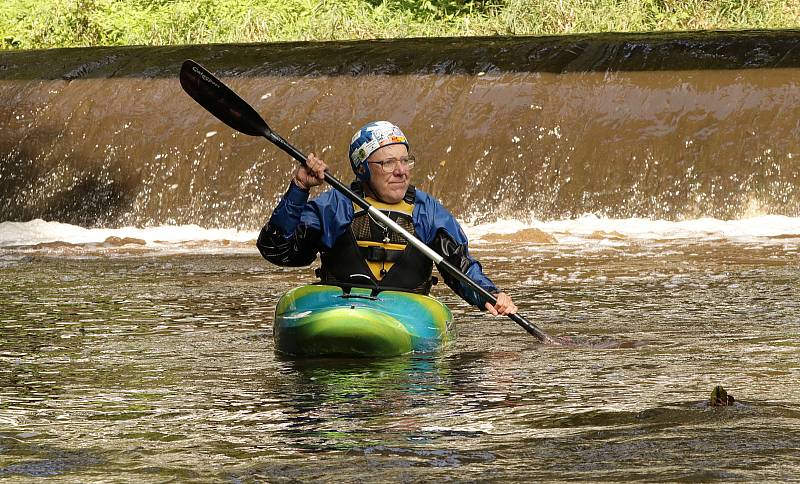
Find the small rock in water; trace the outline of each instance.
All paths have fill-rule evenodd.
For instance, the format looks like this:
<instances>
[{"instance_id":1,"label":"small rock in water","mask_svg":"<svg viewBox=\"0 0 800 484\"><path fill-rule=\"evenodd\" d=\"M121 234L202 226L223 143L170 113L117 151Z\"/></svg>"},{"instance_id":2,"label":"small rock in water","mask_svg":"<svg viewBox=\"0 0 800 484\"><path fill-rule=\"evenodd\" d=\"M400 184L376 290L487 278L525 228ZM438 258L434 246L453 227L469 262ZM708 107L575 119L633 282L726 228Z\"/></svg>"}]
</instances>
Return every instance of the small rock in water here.
<instances>
[{"instance_id":1,"label":"small rock in water","mask_svg":"<svg viewBox=\"0 0 800 484\"><path fill-rule=\"evenodd\" d=\"M709 406L730 406L734 404L735 400L733 396L727 393L727 392L722 386L718 385L713 389L709 402Z\"/></svg>"},{"instance_id":2,"label":"small rock in water","mask_svg":"<svg viewBox=\"0 0 800 484\"><path fill-rule=\"evenodd\" d=\"M44 242L36 244L30 247L34 249L48 249L71 248L78 247L81 245L62 241L53 241L49 242Z\"/></svg>"},{"instance_id":3,"label":"small rock in water","mask_svg":"<svg viewBox=\"0 0 800 484\"><path fill-rule=\"evenodd\" d=\"M146 241L142 239L127 237L122 238L114 236L107 237L103 243L103 245L107 247L117 247L125 245L146 245Z\"/></svg>"},{"instance_id":4,"label":"small rock in water","mask_svg":"<svg viewBox=\"0 0 800 484\"><path fill-rule=\"evenodd\" d=\"M508 234L498 234L494 233L486 234L483 238L488 241L495 242L520 242L527 243L548 244L557 243L557 239L553 236L537 228L526 228L514 233Z\"/></svg>"}]
</instances>

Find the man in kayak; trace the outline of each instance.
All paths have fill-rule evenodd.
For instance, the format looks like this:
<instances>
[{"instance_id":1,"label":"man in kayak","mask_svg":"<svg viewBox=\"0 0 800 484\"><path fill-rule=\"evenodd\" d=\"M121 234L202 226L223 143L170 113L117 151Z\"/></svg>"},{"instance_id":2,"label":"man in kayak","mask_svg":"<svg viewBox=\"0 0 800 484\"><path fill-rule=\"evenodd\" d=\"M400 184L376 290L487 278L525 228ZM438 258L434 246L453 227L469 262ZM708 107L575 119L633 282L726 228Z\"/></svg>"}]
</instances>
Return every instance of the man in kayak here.
<instances>
[{"instance_id":1,"label":"man in kayak","mask_svg":"<svg viewBox=\"0 0 800 484\"><path fill-rule=\"evenodd\" d=\"M281 266L303 266L311 264L321 253L321 265L318 274L324 283L348 283L428 294L431 285L432 261L397 234L377 221L336 190L330 190L309 201L310 188L323 184L326 164L311 152L305 166L300 166L294 173L288 190L259 234L257 246L264 259ZM473 289L446 273L442 273L445 283L466 301L495 315L516 314L517 308L510 297L495 286L483 273L480 263L469 255L467 239L456 219L433 197L410 184L410 172L416 160L409 152L409 143L400 128L385 120L369 123L357 131L350 142L349 155L352 168L357 177L350 188L434 250L470 278L496 297L497 303L492 305Z\"/></svg>"}]
</instances>

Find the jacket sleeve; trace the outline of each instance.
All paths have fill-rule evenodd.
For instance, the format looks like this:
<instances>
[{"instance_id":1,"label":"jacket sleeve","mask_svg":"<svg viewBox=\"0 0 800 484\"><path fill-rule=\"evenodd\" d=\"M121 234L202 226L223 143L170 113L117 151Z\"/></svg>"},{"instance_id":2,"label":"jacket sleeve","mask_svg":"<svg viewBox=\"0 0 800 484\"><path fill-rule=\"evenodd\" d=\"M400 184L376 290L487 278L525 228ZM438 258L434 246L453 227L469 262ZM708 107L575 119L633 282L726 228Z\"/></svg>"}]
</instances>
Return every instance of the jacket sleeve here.
<instances>
[{"instance_id":1,"label":"jacket sleeve","mask_svg":"<svg viewBox=\"0 0 800 484\"><path fill-rule=\"evenodd\" d=\"M440 203L425 192L417 190L417 201L415 205L415 230L422 240L435 251L481 287L490 293L498 293L499 289L495 285L483 272L481 264L469 255L468 240L460 225L452 214ZM481 309L485 309L484 305L486 301L479 293L453 276L440 271L445 283L457 294L467 302Z\"/></svg>"},{"instance_id":2,"label":"jacket sleeve","mask_svg":"<svg viewBox=\"0 0 800 484\"><path fill-rule=\"evenodd\" d=\"M320 224L314 222L313 211L307 210L307 205L309 193L290 183L290 187L275 209L269 221L261 230L256 244L262 256L268 261L277 265L294 267L309 265L316 259L321 235Z\"/></svg>"},{"instance_id":3,"label":"jacket sleeve","mask_svg":"<svg viewBox=\"0 0 800 484\"><path fill-rule=\"evenodd\" d=\"M460 232L464 239L461 243L444 229L439 229L436 234L432 248L447 261L488 292L494 294L500 292L494 284L483 272L481 264L469 255L466 237ZM445 283L464 300L484 311L486 299L470 286L444 271L440 271Z\"/></svg>"}]
</instances>

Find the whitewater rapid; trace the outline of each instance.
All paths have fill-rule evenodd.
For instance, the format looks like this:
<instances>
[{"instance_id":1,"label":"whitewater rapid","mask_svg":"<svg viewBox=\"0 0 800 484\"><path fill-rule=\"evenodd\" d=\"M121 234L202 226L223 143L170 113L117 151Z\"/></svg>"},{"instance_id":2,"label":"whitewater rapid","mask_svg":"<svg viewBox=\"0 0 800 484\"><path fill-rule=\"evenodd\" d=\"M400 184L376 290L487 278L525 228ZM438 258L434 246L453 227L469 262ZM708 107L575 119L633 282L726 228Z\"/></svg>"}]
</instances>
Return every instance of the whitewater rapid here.
<instances>
[{"instance_id":1,"label":"whitewater rapid","mask_svg":"<svg viewBox=\"0 0 800 484\"><path fill-rule=\"evenodd\" d=\"M505 241L535 245L596 245L600 243L658 242L687 240L704 241L722 240L741 243L785 242L800 238L800 217L767 215L737 220L723 220L707 218L680 221L652 220L639 218L615 219L604 218L589 214L575 219L547 221L524 221L511 219L479 224L462 223L465 232L474 246ZM206 228L196 225L167 225L148 227L88 228L58 222L38 219L26 222L0 222L0 250L52 250L66 247L107 248L135 246L154 251L202 252L209 251L232 252L256 251L254 243L258 235L257 231Z\"/></svg>"}]
</instances>

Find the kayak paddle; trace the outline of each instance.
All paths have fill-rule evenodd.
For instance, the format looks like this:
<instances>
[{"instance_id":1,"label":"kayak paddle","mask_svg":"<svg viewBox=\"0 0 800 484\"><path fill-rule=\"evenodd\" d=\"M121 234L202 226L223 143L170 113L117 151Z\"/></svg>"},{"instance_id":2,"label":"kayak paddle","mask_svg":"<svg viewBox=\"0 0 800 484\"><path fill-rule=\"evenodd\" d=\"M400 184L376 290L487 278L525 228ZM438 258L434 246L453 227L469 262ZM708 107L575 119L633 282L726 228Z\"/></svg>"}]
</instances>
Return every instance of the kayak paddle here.
<instances>
[{"instance_id":1,"label":"kayak paddle","mask_svg":"<svg viewBox=\"0 0 800 484\"><path fill-rule=\"evenodd\" d=\"M248 135L265 137L304 166L306 165L306 156L271 129L260 115L245 101L207 70L192 60L185 60L181 68L180 75L180 84L188 95L213 115L233 129ZM326 171L324 180L358 206L399 234L434 262L440 271L446 272L472 288L494 305L497 301L495 297L471 279L433 250L354 192L347 186ZM518 313L507 316L545 344L561 344Z\"/></svg>"}]
</instances>

